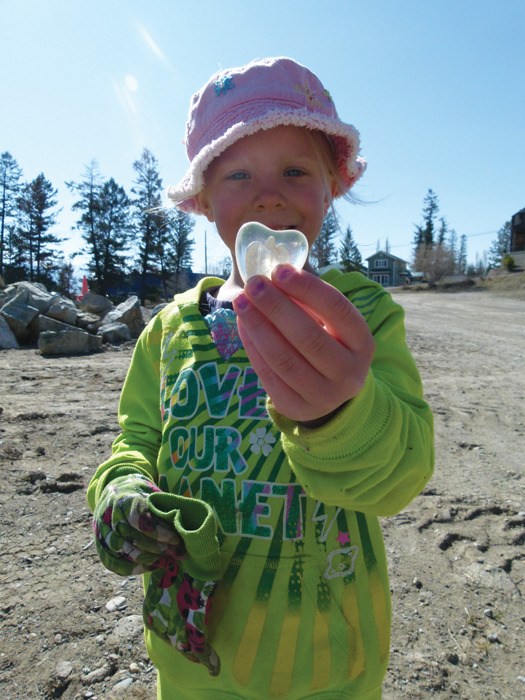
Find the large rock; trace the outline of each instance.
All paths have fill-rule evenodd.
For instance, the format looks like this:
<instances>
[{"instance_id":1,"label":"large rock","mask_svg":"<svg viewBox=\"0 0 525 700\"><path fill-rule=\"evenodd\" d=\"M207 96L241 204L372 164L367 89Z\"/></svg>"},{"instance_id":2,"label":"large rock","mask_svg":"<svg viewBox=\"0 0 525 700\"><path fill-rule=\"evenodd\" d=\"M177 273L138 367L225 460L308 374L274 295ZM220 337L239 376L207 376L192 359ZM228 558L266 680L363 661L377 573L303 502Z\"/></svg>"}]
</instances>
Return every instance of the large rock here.
<instances>
[{"instance_id":1,"label":"large rock","mask_svg":"<svg viewBox=\"0 0 525 700\"><path fill-rule=\"evenodd\" d=\"M37 330L38 331L34 334L38 337L42 332L49 331L59 332L60 331L78 331L79 329L72 325L64 323L61 321L40 314L36 320Z\"/></svg>"},{"instance_id":2,"label":"large rock","mask_svg":"<svg viewBox=\"0 0 525 700\"><path fill-rule=\"evenodd\" d=\"M107 343L115 345L131 340L131 334L127 325L123 323L113 323L107 324L105 323L99 327L98 332L102 337L104 343Z\"/></svg>"},{"instance_id":3,"label":"large rock","mask_svg":"<svg viewBox=\"0 0 525 700\"><path fill-rule=\"evenodd\" d=\"M90 313L83 311L79 311L76 320L76 325L81 328L85 329L91 332L95 332L102 323L102 319L97 314Z\"/></svg>"},{"instance_id":4,"label":"large rock","mask_svg":"<svg viewBox=\"0 0 525 700\"><path fill-rule=\"evenodd\" d=\"M58 294L53 293L49 293L44 285L40 283L35 283L24 281L18 282L13 285L17 290L17 296L22 295L27 304L35 308L41 313L46 313L54 301L60 298Z\"/></svg>"},{"instance_id":5,"label":"large rock","mask_svg":"<svg viewBox=\"0 0 525 700\"><path fill-rule=\"evenodd\" d=\"M18 349L20 346L13 332L4 317L0 315L0 349Z\"/></svg>"},{"instance_id":6,"label":"large rock","mask_svg":"<svg viewBox=\"0 0 525 700\"><path fill-rule=\"evenodd\" d=\"M48 291L43 284L22 281L12 284L0 290L0 313L10 330L18 344L36 343L44 354L69 354L88 353L100 350L102 343L117 344L138 338L145 326L144 311L141 307L138 297L132 296L116 307L107 297L89 292L84 295L79 307L74 301ZM8 347L15 347L12 336L8 333L3 333L2 342ZM72 334L71 338L65 338L67 333Z\"/></svg>"},{"instance_id":7,"label":"large rock","mask_svg":"<svg viewBox=\"0 0 525 700\"><path fill-rule=\"evenodd\" d=\"M61 297L56 297L46 312L45 315L51 318L71 325L75 325L78 313L78 310L75 304L72 300Z\"/></svg>"},{"instance_id":8,"label":"large rock","mask_svg":"<svg viewBox=\"0 0 525 700\"><path fill-rule=\"evenodd\" d=\"M131 296L105 315L103 321L103 326L114 323L123 323L129 328L132 338L138 338L145 326L139 300L137 296Z\"/></svg>"},{"instance_id":9,"label":"large rock","mask_svg":"<svg viewBox=\"0 0 525 700\"><path fill-rule=\"evenodd\" d=\"M89 313L95 314L99 316L103 316L114 307L113 303L107 297L90 292L87 292L80 302L80 309Z\"/></svg>"},{"instance_id":10,"label":"large rock","mask_svg":"<svg viewBox=\"0 0 525 700\"><path fill-rule=\"evenodd\" d=\"M93 335L79 329L70 330L50 331L45 331L40 334L38 341L38 347L41 354L52 355L65 355L88 354L99 351L102 346L102 337L98 335Z\"/></svg>"},{"instance_id":11,"label":"large rock","mask_svg":"<svg viewBox=\"0 0 525 700\"><path fill-rule=\"evenodd\" d=\"M31 335L30 324L39 313L38 309L30 305L26 302L27 294L22 291L2 306L0 313L6 320L17 339L19 343L24 343L31 339Z\"/></svg>"}]
</instances>

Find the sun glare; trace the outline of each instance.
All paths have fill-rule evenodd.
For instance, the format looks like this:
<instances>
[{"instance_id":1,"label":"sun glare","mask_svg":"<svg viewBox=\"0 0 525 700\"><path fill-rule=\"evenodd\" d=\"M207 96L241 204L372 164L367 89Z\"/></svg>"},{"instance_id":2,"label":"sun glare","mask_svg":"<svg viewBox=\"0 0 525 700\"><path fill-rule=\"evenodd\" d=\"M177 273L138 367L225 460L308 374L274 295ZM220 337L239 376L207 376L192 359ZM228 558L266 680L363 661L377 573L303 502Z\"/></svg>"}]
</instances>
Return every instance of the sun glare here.
<instances>
[{"instance_id":1,"label":"sun glare","mask_svg":"<svg viewBox=\"0 0 525 700\"><path fill-rule=\"evenodd\" d=\"M131 92L136 92L138 89L138 82L134 75L127 74L124 79L124 83L127 89Z\"/></svg>"}]
</instances>

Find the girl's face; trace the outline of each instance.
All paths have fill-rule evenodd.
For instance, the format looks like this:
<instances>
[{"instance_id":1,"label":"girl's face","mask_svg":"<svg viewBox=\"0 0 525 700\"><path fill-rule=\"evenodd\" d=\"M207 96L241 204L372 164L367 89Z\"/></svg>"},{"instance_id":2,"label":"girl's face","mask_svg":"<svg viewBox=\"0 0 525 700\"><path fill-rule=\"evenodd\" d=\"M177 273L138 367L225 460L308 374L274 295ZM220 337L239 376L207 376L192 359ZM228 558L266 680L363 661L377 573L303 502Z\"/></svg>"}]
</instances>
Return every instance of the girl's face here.
<instances>
[{"instance_id":1,"label":"girl's face","mask_svg":"<svg viewBox=\"0 0 525 700\"><path fill-rule=\"evenodd\" d=\"M328 207L331 201L330 184L323 166L312 145L312 137L302 128L291 126L279 126L242 138L213 160L205 174L205 185L199 196L200 209L210 221L214 222L222 239L231 251L233 260L236 234L242 225L250 221L257 221L274 230L297 229L304 233L311 246L319 234Z\"/></svg>"}]
</instances>

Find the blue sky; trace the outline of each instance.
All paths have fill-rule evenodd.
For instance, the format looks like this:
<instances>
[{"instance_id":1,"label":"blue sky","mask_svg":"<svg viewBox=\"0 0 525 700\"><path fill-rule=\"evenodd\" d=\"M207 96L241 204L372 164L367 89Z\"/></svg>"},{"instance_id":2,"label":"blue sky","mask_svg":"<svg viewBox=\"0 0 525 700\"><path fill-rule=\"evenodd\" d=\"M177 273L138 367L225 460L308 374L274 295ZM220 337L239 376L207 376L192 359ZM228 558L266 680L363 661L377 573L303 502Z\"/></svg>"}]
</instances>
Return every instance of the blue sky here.
<instances>
[{"instance_id":1,"label":"blue sky","mask_svg":"<svg viewBox=\"0 0 525 700\"><path fill-rule=\"evenodd\" d=\"M71 230L75 220L65 181L80 179L86 165L94 158L105 178L112 177L129 191L133 178L132 164L146 146L156 155L165 187L178 181L188 165L182 142L190 97L217 69L242 64L256 57L287 54L314 70L330 91L342 119L355 125L361 134L362 152L370 165L356 192L368 205L337 204L342 227L350 226L364 258L389 239L392 254L410 260L415 225L420 223L423 198L430 187L438 194L442 214L458 235L467 234L469 260L488 249L499 228L525 205L525 0L263 0L195 0L0 0L3 31L0 46L0 152L9 151L17 160L28 182L42 172L58 189L62 211L57 232L71 239L62 245L67 253L81 248L80 235ZM211 224L199 219L195 231L194 270L204 270L204 231L207 231L209 263L227 254Z\"/></svg>"}]
</instances>

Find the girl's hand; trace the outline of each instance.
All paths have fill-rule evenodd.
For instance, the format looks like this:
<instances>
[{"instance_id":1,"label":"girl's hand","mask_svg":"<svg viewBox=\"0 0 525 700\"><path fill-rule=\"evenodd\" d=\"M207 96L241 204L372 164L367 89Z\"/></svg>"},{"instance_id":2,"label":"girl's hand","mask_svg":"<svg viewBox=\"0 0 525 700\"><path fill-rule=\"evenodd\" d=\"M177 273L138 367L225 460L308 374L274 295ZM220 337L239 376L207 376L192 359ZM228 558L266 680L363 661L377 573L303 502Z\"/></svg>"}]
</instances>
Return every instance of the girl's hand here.
<instances>
[{"instance_id":1,"label":"girl's hand","mask_svg":"<svg viewBox=\"0 0 525 700\"><path fill-rule=\"evenodd\" d=\"M289 265L280 265L272 272L272 280L259 276L251 278L243 291L234 301L234 307L238 315L238 326L241 339L254 369L277 411L292 420L308 423L329 415L359 393L365 381L374 354L374 341L364 319L354 306L335 288L304 270L299 271Z\"/></svg>"},{"instance_id":2,"label":"girl's hand","mask_svg":"<svg viewBox=\"0 0 525 700\"><path fill-rule=\"evenodd\" d=\"M167 568L185 555L185 548L181 538L171 523L159 517L160 511L153 512L150 500L156 496L162 498L175 498L170 494L163 494L154 483L141 474L133 473L113 479L105 488L99 501L94 509L93 526L97 551L105 567L115 573L126 576Z\"/></svg>"}]
</instances>

